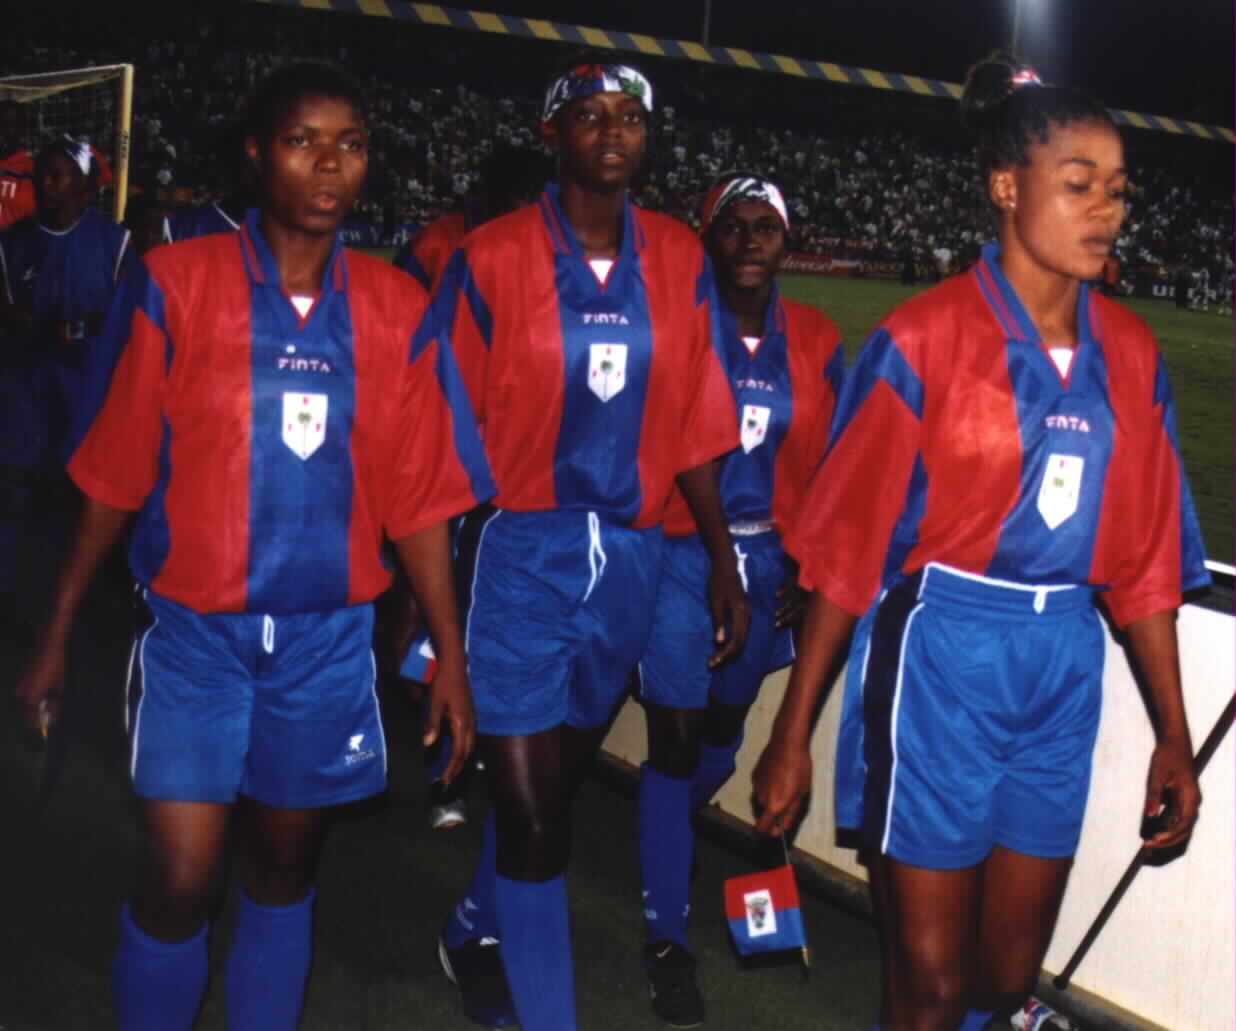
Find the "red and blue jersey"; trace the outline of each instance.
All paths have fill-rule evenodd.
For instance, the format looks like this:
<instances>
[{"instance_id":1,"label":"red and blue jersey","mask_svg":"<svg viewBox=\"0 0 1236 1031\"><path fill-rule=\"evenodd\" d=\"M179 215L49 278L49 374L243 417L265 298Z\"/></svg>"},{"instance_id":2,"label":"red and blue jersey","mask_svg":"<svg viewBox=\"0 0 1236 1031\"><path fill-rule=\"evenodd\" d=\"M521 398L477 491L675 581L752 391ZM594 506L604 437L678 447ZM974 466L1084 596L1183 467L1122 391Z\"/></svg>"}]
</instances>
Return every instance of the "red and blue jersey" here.
<instances>
[{"instance_id":1,"label":"red and blue jersey","mask_svg":"<svg viewBox=\"0 0 1236 1031\"><path fill-rule=\"evenodd\" d=\"M890 316L867 343L843 389L827 453L785 543L802 564L802 582L857 616L865 612L881 587L934 561L968 572L1021 583L1088 585L1104 589L1112 616L1121 626L1180 605L1182 592L1208 583L1202 539L1176 444L1174 404L1161 356L1147 327L1132 313L1081 286L1077 309L1078 341L1067 377L1060 374L1002 269L997 248L989 245L973 270L909 301Z\"/></svg>"},{"instance_id":2,"label":"red and blue jersey","mask_svg":"<svg viewBox=\"0 0 1236 1031\"><path fill-rule=\"evenodd\" d=\"M29 218L0 235L0 271L9 303L31 315L32 343L49 357L73 360L77 350L98 334L124 268L130 232L99 211L88 207L72 227L63 231L50 230L35 218Z\"/></svg>"},{"instance_id":3,"label":"red and blue jersey","mask_svg":"<svg viewBox=\"0 0 1236 1031\"><path fill-rule=\"evenodd\" d=\"M0 159L0 231L34 214L37 206L34 184L34 156L30 151L20 150Z\"/></svg>"},{"instance_id":4,"label":"red and blue jersey","mask_svg":"<svg viewBox=\"0 0 1236 1031\"><path fill-rule=\"evenodd\" d=\"M125 280L109 318L88 389L88 428L70 464L70 473L86 494L117 509L140 510L129 554L134 575L157 593L201 613L246 611L279 614L326 610L370 601L386 588L390 578L380 556L383 531L395 540L469 509L494 491L459 372L443 343L412 341L428 300L419 286L384 262L346 250L336 240L319 295L303 317L282 288L276 264L252 211L240 231L157 248Z\"/></svg>"},{"instance_id":5,"label":"red and blue jersey","mask_svg":"<svg viewBox=\"0 0 1236 1031\"><path fill-rule=\"evenodd\" d=\"M180 242L206 235L236 231L240 227L217 202L212 201L172 213L165 219L165 234L166 242Z\"/></svg>"},{"instance_id":6,"label":"red and blue jersey","mask_svg":"<svg viewBox=\"0 0 1236 1031\"><path fill-rule=\"evenodd\" d=\"M415 277L426 290L432 290L444 271L449 260L473 226L475 221L467 210L441 216L417 233L411 240L398 250L392 260L394 265Z\"/></svg>"},{"instance_id":7,"label":"red and blue jersey","mask_svg":"<svg viewBox=\"0 0 1236 1031\"><path fill-rule=\"evenodd\" d=\"M740 446L719 461L718 483L724 510L729 521L772 520L781 531L797 510L813 472L824 453L834 408L844 380L844 353L838 328L817 309L781 298L775 285L758 345L750 349L738 329L735 317L722 300L719 307L719 347L738 407ZM667 535L683 536L697 532L694 520L680 493L676 489L663 524Z\"/></svg>"},{"instance_id":8,"label":"red and blue jersey","mask_svg":"<svg viewBox=\"0 0 1236 1031\"><path fill-rule=\"evenodd\" d=\"M624 204L622 249L603 283L596 276L559 204L557 187L549 186L536 203L474 229L451 260L439 286L425 331L447 340L463 371L498 487L497 506L514 511L590 510L618 525L645 528L659 525L676 475L729 451L738 443L734 401L716 350L716 290L709 262L698 240L682 223Z\"/></svg>"}]
</instances>

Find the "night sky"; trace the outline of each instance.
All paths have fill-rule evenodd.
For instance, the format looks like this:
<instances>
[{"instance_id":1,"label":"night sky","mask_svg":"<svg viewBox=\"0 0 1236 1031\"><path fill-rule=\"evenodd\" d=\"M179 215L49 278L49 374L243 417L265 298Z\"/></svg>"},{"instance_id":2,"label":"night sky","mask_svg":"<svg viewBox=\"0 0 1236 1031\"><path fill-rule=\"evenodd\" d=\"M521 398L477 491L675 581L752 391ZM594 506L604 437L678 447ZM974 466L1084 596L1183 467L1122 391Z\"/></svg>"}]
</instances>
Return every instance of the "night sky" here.
<instances>
[{"instance_id":1,"label":"night sky","mask_svg":"<svg viewBox=\"0 0 1236 1031\"><path fill-rule=\"evenodd\" d=\"M1233 126L1234 0L1021 0L1024 6L1019 50L1047 80L1072 84L1092 92L1110 106ZM918 75L960 82L968 65L997 46L1010 44L1013 29L1012 0L756 0L712 0L710 43ZM455 0L454 6L563 21L679 39L700 39L705 0L639 0L586 4L570 0Z\"/></svg>"}]
</instances>

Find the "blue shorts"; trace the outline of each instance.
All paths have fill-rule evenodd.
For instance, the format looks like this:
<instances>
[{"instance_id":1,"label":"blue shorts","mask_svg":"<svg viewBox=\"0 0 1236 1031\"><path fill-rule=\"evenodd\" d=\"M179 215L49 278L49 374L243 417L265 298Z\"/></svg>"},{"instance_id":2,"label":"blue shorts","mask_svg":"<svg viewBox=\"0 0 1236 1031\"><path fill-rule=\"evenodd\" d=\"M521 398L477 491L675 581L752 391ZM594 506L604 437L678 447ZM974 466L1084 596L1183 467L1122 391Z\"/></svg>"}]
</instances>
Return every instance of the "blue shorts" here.
<instances>
[{"instance_id":1,"label":"blue shorts","mask_svg":"<svg viewBox=\"0 0 1236 1031\"><path fill-rule=\"evenodd\" d=\"M137 795L154 800L230 803L241 793L275 808L302 809L323 807L369 797L385 789L386 748L376 692L376 668L372 652L373 606L364 604L328 612L273 617L255 613L201 614L145 591L130 667L127 724L131 740L131 771Z\"/></svg>"},{"instance_id":2,"label":"blue shorts","mask_svg":"<svg viewBox=\"0 0 1236 1031\"><path fill-rule=\"evenodd\" d=\"M469 672L479 733L507 736L531 735L566 723L579 728L596 728L610 720L625 691L628 676L644 652L650 629L663 540L660 528L638 530L614 525L589 512L561 511L523 513L500 511L466 519L460 534L460 564L471 571L471 597L465 627Z\"/></svg>"},{"instance_id":3,"label":"blue shorts","mask_svg":"<svg viewBox=\"0 0 1236 1031\"><path fill-rule=\"evenodd\" d=\"M852 648L838 742L835 787L838 826L861 830L867 845L905 863L929 869L961 869L984 860L995 844L1032 857L1067 858L1076 852L1089 786L1091 761L1101 707L1104 638L1092 591L1085 587L1040 588L997 581L933 564L887 591L859 625Z\"/></svg>"},{"instance_id":4,"label":"blue shorts","mask_svg":"<svg viewBox=\"0 0 1236 1031\"><path fill-rule=\"evenodd\" d=\"M651 636L640 666L641 696L651 703L681 709L702 709L712 701L727 705L751 706L767 674L791 663L795 656L790 628L776 628L777 591L785 584L788 566L779 536L771 531L734 539L734 547L752 611L750 630L743 650L737 659L713 673L706 665L715 648L707 588L712 563L699 536L667 538Z\"/></svg>"}]
</instances>

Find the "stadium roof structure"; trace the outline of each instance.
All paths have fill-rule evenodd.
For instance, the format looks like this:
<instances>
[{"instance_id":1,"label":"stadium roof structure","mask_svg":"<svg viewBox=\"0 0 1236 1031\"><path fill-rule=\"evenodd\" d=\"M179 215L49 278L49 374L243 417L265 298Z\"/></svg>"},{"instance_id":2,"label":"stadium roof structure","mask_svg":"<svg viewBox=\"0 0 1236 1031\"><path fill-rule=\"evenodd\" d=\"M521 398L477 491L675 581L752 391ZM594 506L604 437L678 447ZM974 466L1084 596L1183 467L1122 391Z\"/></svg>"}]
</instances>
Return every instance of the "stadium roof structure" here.
<instances>
[{"instance_id":1,"label":"stadium roof structure","mask_svg":"<svg viewBox=\"0 0 1236 1031\"><path fill-rule=\"evenodd\" d=\"M641 34L567 23L400 0L254 0L268 5L390 18L410 23L566 43L630 52L646 56L683 59L713 65L798 77L826 82L874 88L956 100L963 90L959 83L729 47L707 46L697 42L658 38ZM1112 108L1111 113L1119 125L1236 144L1233 129L1165 116Z\"/></svg>"}]
</instances>

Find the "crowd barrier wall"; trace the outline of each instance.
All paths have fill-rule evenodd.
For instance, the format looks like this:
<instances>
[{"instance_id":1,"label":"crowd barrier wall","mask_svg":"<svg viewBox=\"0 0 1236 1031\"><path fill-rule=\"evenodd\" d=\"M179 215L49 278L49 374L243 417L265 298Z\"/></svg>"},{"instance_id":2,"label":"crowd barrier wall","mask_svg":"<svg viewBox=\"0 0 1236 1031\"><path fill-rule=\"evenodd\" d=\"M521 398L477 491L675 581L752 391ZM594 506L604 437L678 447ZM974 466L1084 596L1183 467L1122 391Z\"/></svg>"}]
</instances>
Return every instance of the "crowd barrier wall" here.
<instances>
[{"instance_id":1,"label":"crowd barrier wall","mask_svg":"<svg viewBox=\"0 0 1236 1031\"><path fill-rule=\"evenodd\" d=\"M482 32L630 52L643 56L675 58L728 67L955 100L961 96L962 85L941 80L729 47L708 46L696 42L652 37L643 34L423 3L408 3L403 0L255 0L275 6L333 11L338 13L389 18L409 23ZM1153 114L1111 109L1114 120L1124 126L1236 143L1233 129Z\"/></svg>"},{"instance_id":2,"label":"crowd barrier wall","mask_svg":"<svg viewBox=\"0 0 1236 1031\"><path fill-rule=\"evenodd\" d=\"M1072 978L1072 985L1112 1011L1132 1014L1137 1021L1177 1031L1230 1031L1236 1024L1236 931L1236 753L1230 733L1214 754L1200 781L1205 795L1201 818L1185 854L1163 866L1143 868ZM1140 810L1153 737L1147 713L1123 650L1108 634L1103 713L1096 750L1089 805L1080 848L1044 969L1051 975L1060 972L1139 848ZM1194 604L1182 607L1179 626L1185 697L1195 748L1200 746L1231 696L1236 682L1233 617ZM866 879L853 850L837 847L834 834L832 774L843 681L839 679L824 705L813 739L814 792L795 845L838 875ZM750 799L751 771L765 742L787 681L786 671L769 676L750 716L736 774L715 800L726 814L748 824L753 820ZM646 756L643 714L636 703L627 701L606 741L605 751L626 763L639 764Z\"/></svg>"}]
</instances>

